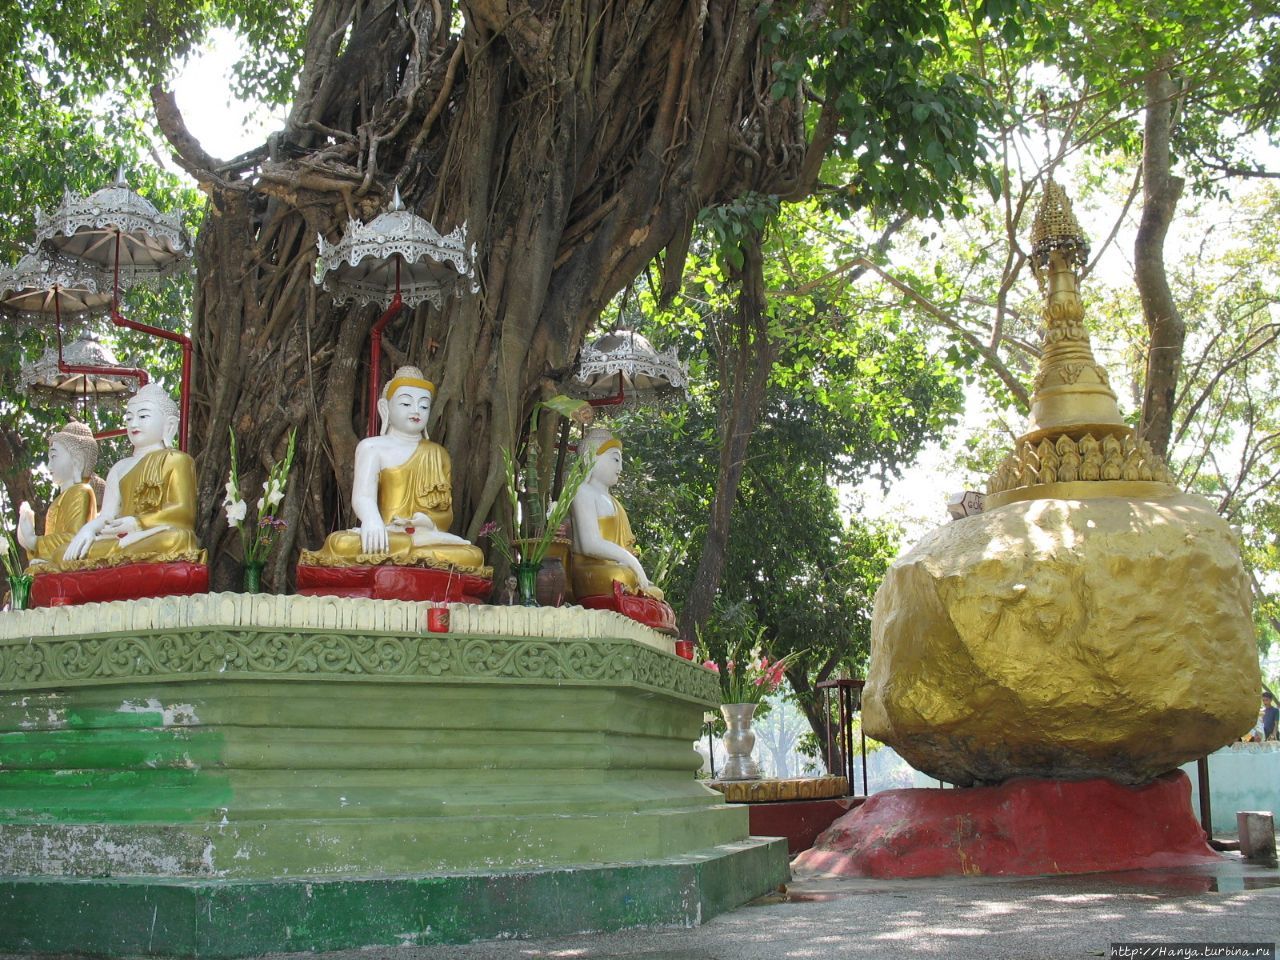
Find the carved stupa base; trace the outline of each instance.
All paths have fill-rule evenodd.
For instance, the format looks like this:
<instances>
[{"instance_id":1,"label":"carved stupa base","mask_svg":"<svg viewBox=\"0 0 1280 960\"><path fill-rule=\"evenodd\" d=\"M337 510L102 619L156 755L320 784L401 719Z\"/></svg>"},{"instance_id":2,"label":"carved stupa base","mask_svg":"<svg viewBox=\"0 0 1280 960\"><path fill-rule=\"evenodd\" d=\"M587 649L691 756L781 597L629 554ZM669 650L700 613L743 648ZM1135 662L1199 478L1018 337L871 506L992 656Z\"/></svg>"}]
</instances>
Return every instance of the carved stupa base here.
<instances>
[{"instance_id":1,"label":"carved stupa base","mask_svg":"<svg viewBox=\"0 0 1280 960\"><path fill-rule=\"evenodd\" d=\"M664 601L637 594L629 593L622 584L615 581L612 594L590 596L577 598L574 602L587 609L613 611L660 632L675 636L678 632L675 613L672 607Z\"/></svg>"},{"instance_id":2,"label":"carved stupa base","mask_svg":"<svg viewBox=\"0 0 1280 960\"><path fill-rule=\"evenodd\" d=\"M478 575L430 567L390 565L337 567L298 564L297 569L297 592L302 595L318 596L322 595L387 600L426 601L481 604L487 602L492 590L492 580Z\"/></svg>"},{"instance_id":3,"label":"carved stupa base","mask_svg":"<svg viewBox=\"0 0 1280 960\"><path fill-rule=\"evenodd\" d=\"M34 578L31 594L33 606L41 607L198 594L208 592L208 566L202 563L184 562L161 562L157 563L132 563L81 571L43 573Z\"/></svg>"},{"instance_id":4,"label":"carved stupa base","mask_svg":"<svg viewBox=\"0 0 1280 960\"><path fill-rule=\"evenodd\" d=\"M1141 787L1128 787L1103 779L1070 782L1037 778L1019 779L999 786L961 789L900 789L881 792L835 822L792 866L798 874L892 878L955 876L1025 876L1178 867L1217 862L1221 858L1211 850L1190 806L1190 780L1179 770Z\"/></svg>"}]
</instances>

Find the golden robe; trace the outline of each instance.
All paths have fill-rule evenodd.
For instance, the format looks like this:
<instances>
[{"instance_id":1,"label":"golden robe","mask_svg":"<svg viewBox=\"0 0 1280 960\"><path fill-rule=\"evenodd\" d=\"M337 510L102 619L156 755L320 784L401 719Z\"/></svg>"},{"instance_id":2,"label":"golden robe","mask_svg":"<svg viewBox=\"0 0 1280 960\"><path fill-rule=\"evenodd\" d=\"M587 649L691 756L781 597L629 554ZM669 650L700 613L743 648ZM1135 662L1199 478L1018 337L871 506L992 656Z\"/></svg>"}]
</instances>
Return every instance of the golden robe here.
<instances>
[{"instance_id":1,"label":"golden robe","mask_svg":"<svg viewBox=\"0 0 1280 960\"><path fill-rule=\"evenodd\" d=\"M575 552L571 558L573 592L576 598L612 594L614 581L621 582L631 593L642 593L660 600L664 594L657 586L640 591L636 575L628 568L610 560ZM619 501L610 494L614 510L614 515L598 517L598 523L602 538L634 554L635 539L626 513Z\"/></svg>"},{"instance_id":2,"label":"golden robe","mask_svg":"<svg viewBox=\"0 0 1280 960\"><path fill-rule=\"evenodd\" d=\"M145 455L119 479L120 498L117 517L136 517L142 530L158 529L156 533L128 543L120 543L121 538L96 539L83 559L75 561L58 560L38 565L32 572L57 572L90 569L136 562L207 562L207 556L199 544L194 531L196 507L196 482L194 462L190 456L178 450L158 450Z\"/></svg>"},{"instance_id":3,"label":"golden robe","mask_svg":"<svg viewBox=\"0 0 1280 960\"><path fill-rule=\"evenodd\" d=\"M32 561L61 561L67 545L83 525L96 516L97 512L96 498L89 482L79 482L61 491L50 504L44 520L44 533L36 537L36 545L29 555Z\"/></svg>"},{"instance_id":4,"label":"golden robe","mask_svg":"<svg viewBox=\"0 0 1280 960\"><path fill-rule=\"evenodd\" d=\"M423 438L403 465L381 469L378 478L378 505L383 523L412 526L411 519L417 512L429 516L438 531L448 532L453 522L451 464L447 451L438 443ZM439 543L415 546L412 535L406 532L388 531L388 551L384 554L366 554L362 552L360 533L358 529L339 531L329 535L320 551L303 551L300 562L305 565L330 566L361 566L388 563L406 565L449 566L469 569L484 567L483 553L477 546L464 543Z\"/></svg>"}]
</instances>

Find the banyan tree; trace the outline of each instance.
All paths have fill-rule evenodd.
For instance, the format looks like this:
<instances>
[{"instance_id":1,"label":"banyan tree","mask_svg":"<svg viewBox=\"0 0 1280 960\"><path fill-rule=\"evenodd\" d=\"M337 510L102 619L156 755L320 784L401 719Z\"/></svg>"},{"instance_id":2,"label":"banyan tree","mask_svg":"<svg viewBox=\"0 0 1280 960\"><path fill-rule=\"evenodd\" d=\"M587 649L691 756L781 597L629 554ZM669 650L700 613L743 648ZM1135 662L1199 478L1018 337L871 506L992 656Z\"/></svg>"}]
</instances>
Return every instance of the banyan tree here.
<instances>
[{"instance_id":1,"label":"banyan tree","mask_svg":"<svg viewBox=\"0 0 1280 960\"><path fill-rule=\"evenodd\" d=\"M253 490L298 425L298 459L282 515L289 525L273 576L280 585L295 547L318 544L328 529L348 523L351 458L367 418L368 341L378 307L337 304L313 282L319 237L335 242L351 218L367 222L387 208L397 189L408 207L446 233L464 224L480 291L405 312L383 334L384 370L411 361L439 386L431 433L453 456L456 531L472 539L494 509L503 482L501 448L517 445L532 405L568 367L609 300L645 270L666 297L675 293L700 212L750 194L792 199L813 195L851 206L897 201L916 211L936 212L959 195L959 180L975 171L981 102L975 90L939 66L949 10L921 1L846 4L657 0L467 0L316 0L296 49L296 90L285 125L259 148L230 160L193 138L163 81L151 88L156 119L175 156L209 198L196 249L192 450L198 460L202 537L222 566L214 585L227 584L235 561L220 512L229 427L239 436L243 480ZM758 257L734 257L746 305L761 303ZM758 241L760 224L745 221L741 243ZM745 305L740 330L744 343L754 335Z\"/></svg>"}]
</instances>

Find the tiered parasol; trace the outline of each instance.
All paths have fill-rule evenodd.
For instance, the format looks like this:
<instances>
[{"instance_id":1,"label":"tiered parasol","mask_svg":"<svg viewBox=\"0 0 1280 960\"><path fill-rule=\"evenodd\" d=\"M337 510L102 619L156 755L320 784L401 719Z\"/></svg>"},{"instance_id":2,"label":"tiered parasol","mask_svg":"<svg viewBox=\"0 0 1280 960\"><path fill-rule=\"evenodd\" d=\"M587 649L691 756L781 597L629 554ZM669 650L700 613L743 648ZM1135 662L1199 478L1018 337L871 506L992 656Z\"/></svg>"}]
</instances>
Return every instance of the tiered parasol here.
<instances>
[{"instance_id":1,"label":"tiered parasol","mask_svg":"<svg viewBox=\"0 0 1280 960\"><path fill-rule=\"evenodd\" d=\"M43 248L23 256L15 267L0 271L0 310L18 319L55 323L57 349L50 348L35 364L23 369L23 385L35 393L58 399L73 400L112 395L130 395L148 379L144 371L122 366L93 338L86 336L63 351L63 324L66 319L78 320L109 311L113 296L110 278L80 263L52 256ZM116 430L98 434L98 439L122 433ZM124 382L130 378L136 381L136 386Z\"/></svg>"},{"instance_id":2,"label":"tiered parasol","mask_svg":"<svg viewBox=\"0 0 1280 960\"><path fill-rule=\"evenodd\" d=\"M50 348L35 362L22 368L21 385L33 394L64 403L127 399L136 393L138 388L148 382L147 374L142 370L121 365L112 353L91 334L86 334L61 349Z\"/></svg>"},{"instance_id":3,"label":"tiered parasol","mask_svg":"<svg viewBox=\"0 0 1280 960\"><path fill-rule=\"evenodd\" d=\"M151 203L129 188L121 173L114 184L83 197L67 192L60 206L47 215L37 208L37 241L49 250L98 271L109 271L111 282L110 317L114 324L178 343L182 349L180 449L187 450L190 413L191 339L182 334L129 320L119 313L120 292L125 286L159 279L173 274L190 256L190 242L177 216L160 214Z\"/></svg>"},{"instance_id":4,"label":"tiered parasol","mask_svg":"<svg viewBox=\"0 0 1280 960\"><path fill-rule=\"evenodd\" d=\"M474 246L467 250L465 224L444 236L430 222L404 208L397 188L390 209L367 224L350 219L345 235L333 245L320 236L315 282L333 295L334 302L374 303L386 308L371 330L369 398L369 435L377 432L377 399L380 388L381 338L384 328L404 308L427 302L440 309L449 295L464 293L464 281L469 281L469 293L479 292L473 269Z\"/></svg>"},{"instance_id":5,"label":"tiered parasol","mask_svg":"<svg viewBox=\"0 0 1280 960\"><path fill-rule=\"evenodd\" d=\"M0 270L0 310L16 318L58 323L70 319L79 319L108 311L112 302L111 277L85 268L82 264L54 257L41 248L23 256L14 267Z\"/></svg>"},{"instance_id":6,"label":"tiered parasol","mask_svg":"<svg viewBox=\"0 0 1280 960\"><path fill-rule=\"evenodd\" d=\"M688 397L688 373L673 347L660 354L644 336L627 329L618 329L605 334L583 348L579 362L568 385L569 390L581 395L595 406L612 406L621 408L649 403L659 403Z\"/></svg>"}]
</instances>

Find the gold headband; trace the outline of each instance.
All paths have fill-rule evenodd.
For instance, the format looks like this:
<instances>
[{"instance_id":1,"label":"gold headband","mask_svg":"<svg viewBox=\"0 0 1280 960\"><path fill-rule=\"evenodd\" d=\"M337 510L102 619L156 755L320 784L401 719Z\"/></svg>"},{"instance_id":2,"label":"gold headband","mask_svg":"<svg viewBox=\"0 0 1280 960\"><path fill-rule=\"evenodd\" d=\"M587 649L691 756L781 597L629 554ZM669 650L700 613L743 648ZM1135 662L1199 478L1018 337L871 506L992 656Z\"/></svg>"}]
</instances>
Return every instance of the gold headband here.
<instances>
[{"instance_id":1,"label":"gold headband","mask_svg":"<svg viewBox=\"0 0 1280 960\"><path fill-rule=\"evenodd\" d=\"M622 450L622 443L616 438L610 438L601 444L596 451L596 456L601 456L609 450L616 448Z\"/></svg>"},{"instance_id":2,"label":"gold headband","mask_svg":"<svg viewBox=\"0 0 1280 960\"><path fill-rule=\"evenodd\" d=\"M389 382L384 392L384 399L389 400L400 387L410 386L425 389L434 397L436 388L434 384L424 379L412 377L398 377Z\"/></svg>"}]
</instances>

